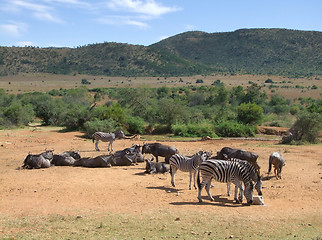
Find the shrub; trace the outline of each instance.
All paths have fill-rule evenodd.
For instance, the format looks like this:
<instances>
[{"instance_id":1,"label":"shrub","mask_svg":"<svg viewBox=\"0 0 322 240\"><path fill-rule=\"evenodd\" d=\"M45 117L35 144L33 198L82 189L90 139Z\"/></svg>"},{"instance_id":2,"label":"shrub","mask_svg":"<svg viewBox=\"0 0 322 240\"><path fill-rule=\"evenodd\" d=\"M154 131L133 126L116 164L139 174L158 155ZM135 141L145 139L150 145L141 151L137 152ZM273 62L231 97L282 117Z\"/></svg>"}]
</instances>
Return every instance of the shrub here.
<instances>
[{"instance_id":1,"label":"shrub","mask_svg":"<svg viewBox=\"0 0 322 240\"><path fill-rule=\"evenodd\" d=\"M178 136L189 137L201 137L205 136L216 137L216 133L215 135L214 130L213 124L212 124L208 122L204 122L197 124L198 123L192 124L193 123L187 124L176 124L172 125L172 130L174 134L174 135Z\"/></svg>"},{"instance_id":2,"label":"shrub","mask_svg":"<svg viewBox=\"0 0 322 240\"><path fill-rule=\"evenodd\" d=\"M81 82L81 84L85 85L89 85L92 83L86 79L82 79Z\"/></svg>"},{"instance_id":3,"label":"shrub","mask_svg":"<svg viewBox=\"0 0 322 240\"><path fill-rule=\"evenodd\" d=\"M127 121L128 127L128 132L132 134L142 134L144 130L145 122L141 117L129 117Z\"/></svg>"},{"instance_id":4,"label":"shrub","mask_svg":"<svg viewBox=\"0 0 322 240\"><path fill-rule=\"evenodd\" d=\"M118 127L118 125L114 120L110 119L108 120L99 120L87 121L84 125L84 130L87 136L91 138L92 134L98 131L107 132L111 132L115 131Z\"/></svg>"},{"instance_id":5,"label":"shrub","mask_svg":"<svg viewBox=\"0 0 322 240\"><path fill-rule=\"evenodd\" d=\"M246 125L239 123L235 121L226 121L220 123L213 128L215 128L215 132L218 136L225 137L251 137L255 136L255 128L254 126Z\"/></svg>"},{"instance_id":6,"label":"shrub","mask_svg":"<svg viewBox=\"0 0 322 240\"><path fill-rule=\"evenodd\" d=\"M290 143L294 142L299 143L306 142L313 143L317 143L318 141L319 133L322 129L322 115L318 113L302 112L298 117L296 121L290 130L291 135L287 137L283 138L282 143Z\"/></svg>"},{"instance_id":7,"label":"shrub","mask_svg":"<svg viewBox=\"0 0 322 240\"><path fill-rule=\"evenodd\" d=\"M237 109L237 119L245 124L259 124L262 122L263 118L263 108L254 103L242 103Z\"/></svg>"}]
</instances>

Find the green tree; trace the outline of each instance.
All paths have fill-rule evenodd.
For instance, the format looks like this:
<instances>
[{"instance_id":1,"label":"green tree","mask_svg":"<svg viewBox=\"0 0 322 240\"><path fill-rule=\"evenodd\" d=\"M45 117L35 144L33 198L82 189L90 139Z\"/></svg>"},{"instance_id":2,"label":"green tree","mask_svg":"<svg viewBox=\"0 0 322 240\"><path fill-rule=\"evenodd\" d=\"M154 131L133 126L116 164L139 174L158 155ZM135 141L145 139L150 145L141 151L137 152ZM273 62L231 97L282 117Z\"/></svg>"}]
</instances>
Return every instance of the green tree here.
<instances>
[{"instance_id":1,"label":"green tree","mask_svg":"<svg viewBox=\"0 0 322 240\"><path fill-rule=\"evenodd\" d=\"M245 124L249 124L253 125L260 124L263 119L263 108L254 103L242 103L237 109L237 119Z\"/></svg>"},{"instance_id":2,"label":"green tree","mask_svg":"<svg viewBox=\"0 0 322 240\"><path fill-rule=\"evenodd\" d=\"M317 143L318 141L319 134L322 129L322 115L318 113L314 112L313 113L306 111L298 115L297 119L293 126L291 127L290 131L291 135L283 140L283 143L289 143L293 141L293 140L297 142L304 142Z\"/></svg>"}]
</instances>

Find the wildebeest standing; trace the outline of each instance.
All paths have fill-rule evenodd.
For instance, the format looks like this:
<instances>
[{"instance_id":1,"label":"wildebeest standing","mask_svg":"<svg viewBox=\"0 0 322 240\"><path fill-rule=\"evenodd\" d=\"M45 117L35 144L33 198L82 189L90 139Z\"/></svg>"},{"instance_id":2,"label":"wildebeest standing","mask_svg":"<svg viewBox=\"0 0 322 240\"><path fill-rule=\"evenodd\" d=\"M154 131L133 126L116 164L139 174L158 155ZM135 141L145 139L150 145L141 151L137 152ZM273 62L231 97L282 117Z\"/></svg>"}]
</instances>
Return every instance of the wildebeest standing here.
<instances>
[{"instance_id":1,"label":"wildebeest standing","mask_svg":"<svg viewBox=\"0 0 322 240\"><path fill-rule=\"evenodd\" d=\"M245 160L249 162L255 167L258 172L260 171L260 167L258 163L257 164L258 154L241 149L235 149L228 147L224 147L216 154L218 155L214 158L216 159L220 159L225 160L236 158L236 159Z\"/></svg>"},{"instance_id":2,"label":"wildebeest standing","mask_svg":"<svg viewBox=\"0 0 322 240\"><path fill-rule=\"evenodd\" d=\"M56 166L73 166L73 165L77 159L78 161L81 157L77 151L66 151L61 154L54 154L51 163L52 164Z\"/></svg>"},{"instance_id":3,"label":"wildebeest standing","mask_svg":"<svg viewBox=\"0 0 322 240\"><path fill-rule=\"evenodd\" d=\"M178 153L178 151L175 147L171 146L164 145L159 143L151 143L147 144L144 144L142 147L142 154L148 153L153 155L156 159L156 162L158 162L158 156L166 157L165 158L165 162L168 163L171 156L177 153Z\"/></svg>"},{"instance_id":4,"label":"wildebeest standing","mask_svg":"<svg viewBox=\"0 0 322 240\"><path fill-rule=\"evenodd\" d=\"M267 172L268 176L271 171L272 165L274 165L274 171L276 179L281 179L281 174L283 166L285 166L285 160L282 155L279 149L278 151L271 154L269 158L269 165L268 174Z\"/></svg>"},{"instance_id":5,"label":"wildebeest standing","mask_svg":"<svg viewBox=\"0 0 322 240\"><path fill-rule=\"evenodd\" d=\"M145 173L153 174L154 173L165 173L169 172L169 166L165 163L154 162L152 157L152 159L150 160L146 159L146 169Z\"/></svg>"},{"instance_id":6,"label":"wildebeest standing","mask_svg":"<svg viewBox=\"0 0 322 240\"><path fill-rule=\"evenodd\" d=\"M22 168L33 169L45 168L49 168L51 165L50 161L53 157L53 150L46 150L46 151L40 154L34 155L30 153L27 156L24 161Z\"/></svg>"}]
</instances>

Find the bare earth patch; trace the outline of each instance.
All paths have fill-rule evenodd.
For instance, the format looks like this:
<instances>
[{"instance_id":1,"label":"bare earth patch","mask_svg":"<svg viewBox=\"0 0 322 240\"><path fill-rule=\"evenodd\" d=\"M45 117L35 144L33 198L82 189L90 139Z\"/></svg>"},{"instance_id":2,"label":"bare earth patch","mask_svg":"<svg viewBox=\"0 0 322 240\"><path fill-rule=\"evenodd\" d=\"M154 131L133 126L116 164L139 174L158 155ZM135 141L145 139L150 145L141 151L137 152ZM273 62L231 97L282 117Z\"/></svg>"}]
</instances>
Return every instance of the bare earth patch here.
<instances>
[{"instance_id":1,"label":"bare earth patch","mask_svg":"<svg viewBox=\"0 0 322 240\"><path fill-rule=\"evenodd\" d=\"M322 230L321 214L322 184L322 149L321 145L297 146L279 145L278 141L236 140L212 140L189 142L163 142L175 146L181 154L191 155L200 150L212 150L214 154L224 146L240 148L258 153L262 173L266 175L268 167L268 158L271 153L280 149L286 161L282 174L282 180L276 180L272 172L270 177L263 182L263 195L266 206L246 206L233 203L233 197L226 196L226 185L214 182L215 187L211 189L216 201L210 202L204 189L203 194L204 204L198 204L197 191L188 189L189 173L177 172L176 177L176 189L171 186L169 174L144 175L145 162L134 166L126 167L99 168L95 169L75 167L53 167L48 169L30 170L16 170L23 164L23 160L29 152L38 153L53 148L57 154L67 150L78 150L83 157L106 154L107 143L100 143L100 148L106 151L96 152L92 141L81 137L83 133L75 132L61 133L51 128L32 128L22 130L8 130L0 131L0 217L17 219L30 216L48 216L54 214L67 215L91 215L109 213L121 213L133 215L155 214L162 211L197 214L208 214L217 217L244 217L271 222L283 220L285 224L292 219L304 219ZM114 150L120 150L135 144L143 144L143 140L116 140L114 144Z\"/></svg>"}]
</instances>

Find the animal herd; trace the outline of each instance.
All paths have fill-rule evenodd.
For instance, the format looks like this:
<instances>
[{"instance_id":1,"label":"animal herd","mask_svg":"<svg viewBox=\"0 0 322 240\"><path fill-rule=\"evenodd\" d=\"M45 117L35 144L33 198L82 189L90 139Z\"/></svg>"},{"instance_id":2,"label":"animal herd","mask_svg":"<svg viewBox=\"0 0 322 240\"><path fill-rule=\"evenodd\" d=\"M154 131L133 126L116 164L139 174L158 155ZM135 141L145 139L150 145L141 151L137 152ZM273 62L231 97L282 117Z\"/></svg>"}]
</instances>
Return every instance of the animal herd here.
<instances>
[{"instance_id":1,"label":"animal herd","mask_svg":"<svg viewBox=\"0 0 322 240\"><path fill-rule=\"evenodd\" d=\"M191 189L192 176L194 181L194 188L198 190L198 200L202 203L201 192L204 186L210 199L215 201L210 192L210 189L212 180L219 182L227 183L227 193L230 197L230 185L232 182L235 186L234 200L238 203L242 203L244 195L248 204L252 204L253 194L253 189L256 189L258 195L262 195L262 177L260 174L260 167L257 162L258 154L241 149L236 149L228 147L224 147L213 157L212 152L200 151L192 156L187 156L180 154L177 148L159 143L148 143L141 146L137 145L105 155L101 155L94 157L81 157L79 153L75 151L66 151L60 154L53 154L54 150L47 150L44 152L36 155L29 153L25 158L22 169L32 169L47 168L55 166L63 166L86 167L93 168L98 167L129 166L145 162L145 173L149 174L160 173L170 173L172 186L176 188L175 181L175 175L177 171L189 172L190 180L189 185L189 189ZM273 165L276 179L281 179L281 174L285 161L280 151L272 153L269 157L269 165L268 174L270 173ZM93 137L93 143L96 139L95 146L96 150L99 151L97 143L101 138L96 136L104 135L95 133L95 138ZM104 134L111 140L109 146L112 150L112 144L116 136L112 134L108 135ZM143 154L153 154L152 159L145 159ZM164 157L165 162L159 162L159 157ZM126 135L121 133L122 139Z\"/></svg>"}]
</instances>

